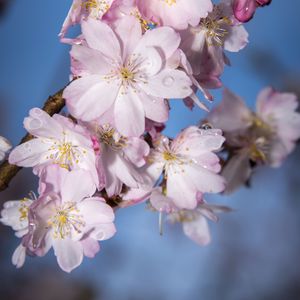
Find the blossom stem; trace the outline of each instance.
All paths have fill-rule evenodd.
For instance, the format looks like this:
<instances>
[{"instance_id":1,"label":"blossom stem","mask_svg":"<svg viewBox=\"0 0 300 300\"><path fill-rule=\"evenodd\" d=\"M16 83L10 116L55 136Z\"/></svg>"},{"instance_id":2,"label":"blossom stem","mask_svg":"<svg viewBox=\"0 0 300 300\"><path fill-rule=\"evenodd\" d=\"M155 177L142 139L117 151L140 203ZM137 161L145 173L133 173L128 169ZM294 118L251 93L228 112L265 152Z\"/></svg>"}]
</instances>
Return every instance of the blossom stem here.
<instances>
[{"instance_id":1,"label":"blossom stem","mask_svg":"<svg viewBox=\"0 0 300 300\"><path fill-rule=\"evenodd\" d=\"M0 166L0 191L2 191L6 189L13 178L22 168L11 164L6 160ZM49 114L51 116L55 114L55 113L59 113L65 105L65 101L62 96L64 88L63 88L53 95L48 98L45 103L43 107L43 110ZM22 139L20 143L21 144L30 140L33 139L33 136L29 134L26 134Z\"/></svg>"}]
</instances>

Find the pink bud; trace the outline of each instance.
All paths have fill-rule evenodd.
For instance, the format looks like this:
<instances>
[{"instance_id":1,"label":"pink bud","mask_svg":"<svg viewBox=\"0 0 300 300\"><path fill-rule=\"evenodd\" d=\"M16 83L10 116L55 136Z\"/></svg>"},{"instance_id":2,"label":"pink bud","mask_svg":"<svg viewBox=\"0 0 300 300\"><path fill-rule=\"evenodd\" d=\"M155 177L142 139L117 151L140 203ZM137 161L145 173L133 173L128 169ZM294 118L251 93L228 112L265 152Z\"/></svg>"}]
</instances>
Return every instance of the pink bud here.
<instances>
[{"instance_id":1,"label":"pink bud","mask_svg":"<svg viewBox=\"0 0 300 300\"><path fill-rule=\"evenodd\" d=\"M256 1L259 6L263 6L268 5L270 4L272 0L256 0Z\"/></svg>"},{"instance_id":2,"label":"pink bud","mask_svg":"<svg viewBox=\"0 0 300 300\"><path fill-rule=\"evenodd\" d=\"M233 4L233 8L234 14L237 20L241 22L248 22L253 16L258 5L261 5L254 0L234 0ZM258 0L261 2L266 2L269 0Z\"/></svg>"}]
</instances>

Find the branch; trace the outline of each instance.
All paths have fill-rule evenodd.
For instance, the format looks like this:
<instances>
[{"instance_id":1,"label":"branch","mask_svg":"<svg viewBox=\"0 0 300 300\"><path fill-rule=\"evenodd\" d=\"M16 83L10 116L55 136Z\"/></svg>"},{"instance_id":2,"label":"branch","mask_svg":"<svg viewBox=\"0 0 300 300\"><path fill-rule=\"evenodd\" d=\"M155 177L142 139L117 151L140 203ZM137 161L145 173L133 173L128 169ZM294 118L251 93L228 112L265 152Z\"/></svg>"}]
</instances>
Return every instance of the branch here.
<instances>
[{"instance_id":1,"label":"branch","mask_svg":"<svg viewBox=\"0 0 300 300\"><path fill-rule=\"evenodd\" d=\"M0 191L2 191L6 189L13 178L22 168L15 165L11 165L6 159L0 166ZM49 96L43 107L43 110L49 114L51 116L55 114L55 113L59 113L65 105L65 101L62 97L63 92L64 88L52 96ZM21 144L26 142L34 138L31 134L26 134L22 139L20 143Z\"/></svg>"}]
</instances>

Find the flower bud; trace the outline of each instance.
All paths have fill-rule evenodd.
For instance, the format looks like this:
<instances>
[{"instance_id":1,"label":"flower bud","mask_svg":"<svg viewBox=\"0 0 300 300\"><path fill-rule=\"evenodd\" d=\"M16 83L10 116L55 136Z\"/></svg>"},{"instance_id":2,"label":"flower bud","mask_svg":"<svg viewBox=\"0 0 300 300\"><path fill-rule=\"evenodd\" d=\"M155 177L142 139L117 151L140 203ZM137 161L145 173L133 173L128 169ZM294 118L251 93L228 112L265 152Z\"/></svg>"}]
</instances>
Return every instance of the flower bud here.
<instances>
[{"instance_id":1,"label":"flower bud","mask_svg":"<svg viewBox=\"0 0 300 300\"><path fill-rule=\"evenodd\" d=\"M272 0L256 0L256 1L259 6L263 6L268 5L270 4Z\"/></svg>"},{"instance_id":2,"label":"flower bud","mask_svg":"<svg viewBox=\"0 0 300 300\"><path fill-rule=\"evenodd\" d=\"M237 20L244 23L244 22L248 22L253 16L258 5L262 5L261 4L257 2L266 2L269 0L257 0L259 1L251 0L234 0L233 4L233 8L234 14Z\"/></svg>"}]
</instances>

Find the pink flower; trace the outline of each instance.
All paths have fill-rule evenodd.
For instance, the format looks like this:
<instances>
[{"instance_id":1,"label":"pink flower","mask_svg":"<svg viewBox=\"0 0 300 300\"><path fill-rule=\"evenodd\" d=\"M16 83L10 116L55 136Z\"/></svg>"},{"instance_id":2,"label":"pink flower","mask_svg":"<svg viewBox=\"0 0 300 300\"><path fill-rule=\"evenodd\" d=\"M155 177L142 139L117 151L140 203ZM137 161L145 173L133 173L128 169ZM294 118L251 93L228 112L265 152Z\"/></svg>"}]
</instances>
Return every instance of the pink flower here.
<instances>
[{"instance_id":1,"label":"pink flower","mask_svg":"<svg viewBox=\"0 0 300 300\"><path fill-rule=\"evenodd\" d=\"M45 112L38 108L30 109L29 117L25 118L24 122L24 126L28 132L32 134L35 138L18 146L9 155L9 163L24 167L35 167L38 174L42 168L51 164L56 164L63 168L71 170L76 169L83 169L92 173L94 183L98 185L98 180L95 162L95 155L91 138L84 128L79 125L75 124L68 118L58 115L51 117Z\"/></svg>"},{"instance_id":2,"label":"pink flower","mask_svg":"<svg viewBox=\"0 0 300 300\"><path fill-rule=\"evenodd\" d=\"M15 235L19 238L21 238L28 233L28 228L29 224L28 219L28 213L30 205L33 203L33 200L26 198L21 200L11 201L4 202L4 206L1 212L1 217L0 222L5 225L12 227L13 230L16 231ZM26 253L26 249L21 243L16 249L13 254L12 259L12 263L18 268L22 267L25 262Z\"/></svg>"},{"instance_id":3,"label":"pink flower","mask_svg":"<svg viewBox=\"0 0 300 300\"><path fill-rule=\"evenodd\" d=\"M215 83L216 79L222 74L225 62L226 64L228 59L224 58L223 49L232 52L237 52L244 48L248 42L248 34L242 25L235 20L231 7L227 0L223 0L220 4L214 6L213 11L209 13L206 18L201 19L200 23L181 32L182 41L181 46L187 57L193 69L193 74L200 77L200 82L205 83L206 81L209 89L209 85L213 85L213 87L219 87L219 82Z\"/></svg>"},{"instance_id":4,"label":"pink flower","mask_svg":"<svg viewBox=\"0 0 300 300\"><path fill-rule=\"evenodd\" d=\"M259 120L260 120L269 127L272 132L270 139L270 144L271 150L269 154L270 165L274 167L279 167L287 156L294 150L297 141L300 137L300 115L297 111L298 105L297 95L290 93L281 93L276 91L270 87L267 87L260 92L257 98L256 109L256 114Z\"/></svg>"},{"instance_id":5,"label":"pink flower","mask_svg":"<svg viewBox=\"0 0 300 300\"><path fill-rule=\"evenodd\" d=\"M226 138L226 144L234 150L233 155L223 169L222 173L228 182L226 192L230 193L248 180L251 174L251 169L250 160L256 164L267 164L273 167L279 167L283 161L293 150L296 142L300 137L300 115L297 111L298 103L296 96L290 93L280 93L275 91L271 88L267 87L260 92L257 99L256 109L256 113L252 112L244 103L242 99L228 90L224 90L223 100L219 106L212 110L207 119L212 125L222 129Z\"/></svg>"},{"instance_id":6,"label":"pink flower","mask_svg":"<svg viewBox=\"0 0 300 300\"><path fill-rule=\"evenodd\" d=\"M218 219L216 213L232 211L229 207L211 204L206 203L202 198L201 192L197 195L199 203L195 208L191 210L185 209L179 209L173 199L163 194L161 189L157 188L153 190L150 198L150 202L154 209L161 213L167 213L167 219L173 223L178 222L182 223L184 234L192 240L198 244L202 246L209 244L211 240L207 219L217 223Z\"/></svg>"},{"instance_id":7,"label":"pink flower","mask_svg":"<svg viewBox=\"0 0 300 300\"><path fill-rule=\"evenodd\" d=\"M64 22L60 34L61 41L67 43L72 42L72 39L64 38L69 28L70 27L80 23L82 19L92 18L100 20L103 16L109 9L114 0L73 0L72 5Z\"/></svg>"},{"instance_id":8,"label":"pink flower","mask_svg":"<svg viewBox=\"0 0 300 300\"><path fill-rule=\"evenodd\" d=\"M171 142L165 137L163 137L155 143L155 147L150 154L148 160L150 164L146 169L153 184L159 178L163 171L166 182L166 191L165 195L170 198L178 208L194 209L197 205L197 194L208 193L218 193L224 190L224 181L222 177L216 174L221 170L218 156L212 152L220 150L224 140L220 130L213 129L209 130L203 130L196 127L189 127L183 131Z\"/></svg>"},{"instance_id":9,"label":"pink flower","mask_svg":"<svg viewBox=\"0 0 300 300\"><path fill-rule=\"evenodd\" d=\"M8 151L12 148L11 143L5 138L1 136L0 137L0 162L4 160Z\"/></svg>"},{"instance_id":10,"label":"pink flower","mask_svg":"<svg viewBox=\"0 0 300 300\"><path fill-rule=\"evenodd\" d=\"M145 164L145 158L149 153L150 149L147 143L143 139L136 137L129 137L127 138L121 135L110 125L108 123L101 125L95 125L94 132L100 146L99 164L99 168L104 174L104 183L106 191L109 197L120 194L121 192L123 182L127 187L138 188L143 183L143 179L139 172L139 168Z\"/></svg>"},{"instance_id":11,"label":"pink flower","mask_svg":"<svg viewBox=\"0 0 300 300\"><path fill-rule=\"evenodd\" d=\"M152 20L156 22L160 25L173 27L175 29L184 29L188 27L188 25L197 26L201 18L206 17L209 11L211 11L213 6L211 0L147 0L137 0L137 5L141 13L148 19Z\"/></svg>"},{"instance_id":12,"label":"pink flower","mask_svg":"<svg viewBox=\"0 0 300 300\"><path fill-rule=\"evenodd\" d=\"M29 233L23 237L23 244L33 255L44 256L52 246L59 265L64 271L69 272L80 265L84 256L93 257L100 249L97 241L99 241L111 238L115 233L113 209L106 204L104 199L99 197L92 197L95 192L95 187L92 181L89 173L83 170L75 170L70 172L57 166L49 166L43 172L42 178L47 186L44 193L39 197L30 208L29 215L29 223L30 221Z\"/></svg>"},{"instance_id":13,"label":"pink flower","mask_svg":"<svg viewBox=\"0 0 300 300\"><path fill-rule=\"evenodd\" d=\"M179 46L180 38L178 34L170 28L163 27L148 31L142 36L141 26L135 17L124 17L118 24L115 31L103 22L90 19L82 24L82 30L88 46L80 45L73 46L71 53L72 58L78 62L82 70L82 77L74 81L65 89L64 94L68 108L73 116L84 121L91 121L99 118L109 111L114 118L116 128L123 136L140 136L145 130L145 117L157 122L165 122L168 118L169 107L163 98L183 98L191 94L190 80L185 73L165 65L165 61L172 56Z\"/></svg>"}]
</instances>

